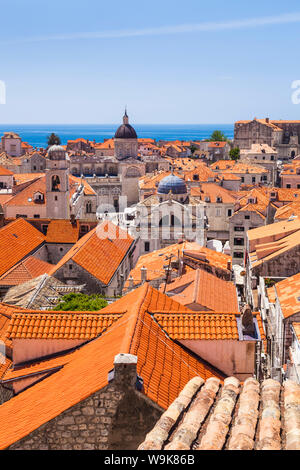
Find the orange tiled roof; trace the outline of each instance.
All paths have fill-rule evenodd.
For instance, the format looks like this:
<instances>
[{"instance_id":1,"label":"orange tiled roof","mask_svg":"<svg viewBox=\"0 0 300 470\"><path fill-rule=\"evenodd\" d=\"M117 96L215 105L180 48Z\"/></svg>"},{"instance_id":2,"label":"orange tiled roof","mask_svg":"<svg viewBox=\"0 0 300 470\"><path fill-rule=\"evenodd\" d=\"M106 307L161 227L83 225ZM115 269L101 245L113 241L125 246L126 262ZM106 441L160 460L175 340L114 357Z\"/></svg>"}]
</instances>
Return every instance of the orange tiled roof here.
<instances>
[{"instance_id":1,"label":"orange tiled roof","mask_svg":"<svg viewBox=\"0 0 300 470\"><path fill-rule=\"evenodd\" d=\"M38 375L51 372L57 370L69 362L73 357L74 351L60 355L60 354L52 358L37 361L26 365L13 367L11 363L2 376L2 381L3 383L12 381L31 376Z\"/></svg>"},{"instance_id":2,"label":"orange tiled roof","mask_svg":"<svg viewBox=\"0 0 300 470\"><path fill-rule=\"evenodd\" d=\"M44 201L46 201L46 178L44 173L43 176L37 178L37 179L33 177L33 182L26 187L20 191L14 196L5 204L8 206L36 206L36 202L34 200L34 194L38 192L42 193L44 196Z\"/></svg>"},{"instance_id":3,"label":"orange tiled roof","mask_svg":"<svg viewBox=\"0 0 300 470\"><path fill-rule=\"evenodd\" d=\"M287 278L275 284L274 288L280 303L281 309L285 319L295 314L300 313L300 273L295 275ZM300 236L299 238L299 244L300 242Z\"/></svg>"},{"instance_id":4,"label":"orange tiled roof","mask_svg":"<svg viewBox=\"0 0 300 470\"><path fill-rule=\"evenodd\" d=\"M14 180L16 185L18 185L34 180L38 179L46 175L44 174L46 173L14 173Z\"/></svg>"},{"instance_id":5,"label":"orange tiled roof","mask_svg":"<svg viewBox=\"0 0 300 470\"><path fill-rule=\"evenodd\" d=\"M228 312L235 313L239 312L236 288L232 282L223 280L213 275L202 269L198 269L177 278L166 286L166 292L170 293L174 293L173 298L175 300L186 306L195 305L199 305L212 311L221 313Z\"/></svg>"},{"instance_id":6,"label":"orange tiled roof","mask_svg":"<svg viewBox=\"0 0 300 470\"><path fill-rule=\"evenodd\" d=\"M288 219L291 217L300 217L300 201L298 202L293 202L285 205L277 209L274 218L275 220L282 219Z\"/></svg>"},{"instance_id":7,"label":"orange tiled roof","mask_svg":"<svg viewBox=\"0 0 300 470\"><path fill-rule=\"evenodd\" d=\"M30 280L43 274L48 273L53 269L53 265L43 261L33 256L29 256L22 261L14 266L0 277L0 285L11 286L18 285Z\"/></svg>"},{"instance_id":8,"label":"orange tiled roof","mask_svg":"<svg viewBox=\"0 0 300 470\"><path fill-rule=\"evenodd\" d=\"M76 191L77 185L82 183L84 187L84 194L88 196L95 196L96 194L95 192L88 182L84 179L79 178L72 175L69 175L70 187L70 198Z\"/></svg>"},{"instance_id":9,"label":"orange tiled roof","mask_svg":"<svg viewBox=\"0 0 300 470\"><path fill-rule=\"evenodd\" d=\"M191 187L191 195L199 199L204 202L207 197L209 197L211 203L217 203L217 198L221 198L221 203L234 203L236 200L235 196L233 195L231 191L218 185L214 183L201 183L199 187Z\"/></svg>"},{"instance_id":10,"label":"orange tiled roof","mask_svg":"<svg viewBox=\"0 0 300 470\"><path fill-rule=\"evenodd\" d=\"M227 142L225 141L218 141L214 142L210 142L208 145L209 148L224 148L226 146Z\"/></svg>"},{"instance_id":11,"label":"orange tiled roof","mask_svg":"<svg viewBox=\"0 0 300 470\"><path fill-rule=\"evenodd\" d=\"M109 283L130 247L134 241L126 232L110 222L103 222L80 239L66 254L53 269L53 271L49 274L53 275L68 261L72 260L92 275L105 284ZM100 232L106 237L102 239Z\"/></svg>"},{"instance_id":12,"label":"orange tiled roof","mask_svg":"<svg viewBox=\"0 0 300 470\"><path fill-rule=\"evenodd\" d=\"M186 351L168 337L148 312L148 310L157 310L165 303L164 296L147 284L126 296L126 313L110 328L98 338L90 342L74 352L72 360L55 373L22 392L0 406L0 423L5 423L5 426L0 426L0 448L3 449L18 441L39 427L86 398L103 388L108 382L108 373L113 367L114 357L121 352L133 354L138 356L137 371L144 381L144 391L147 396L163 408L167 408L172 402L186 383L193 377L198 375L204 379L214 376L224 379L216 370ZM124 299L120 299L113 304L116 312L124 308ZM102 363L99 369L99 359ZM109 306L110 312L113 307Z\"/></svg>"},{"instance_id":13,"label":"orange tiled roof","mask_svg":"<svg viewBox=\"0 0 300 470\"><path fill-rule=\"evenodd\" d=\"M32 178L34 181L25 188L20 191L14 196L5 204L8 206L36 206L36 202L34 200L34 194L38 191L44 195L44 203L46 203L46 177L44 173L39 177L37 173L35 176L30 176L27 178ZM72 175L69 175L70 187L70 199L75 192L77 188L81 183L81 179L76 177ZM84 186L84 195L96 195L95 191L92 189L88 182L83 179L82 183Z\"/></svg>"},{"instance_id":14,"label":"orange tiled roof","mask_svg":"<svg viewBox=\"0 0 300 470\"><path fill-rule=\"evenodd\" d=\"M79 236L79 223L72 224L69 220L52 220L48 226L46 237L46 243L71 243L75 244L78 240Z\"/></svg>"},{"instance_id":15,"label":"orange tiled roof","mask_svg":"<svg viewBox=\"0 0 300 470\"><path fill-rule=\"evenodd\" d=\"M129 277L132 276L135 285L140 284L141 282L141 268L146 266L147 270L147 281L151 281L160 278L165 275L164 264L165 266L167 262L165 258L171 254L174 254L175 256L182 255L183 251L186 250L198 252L198 251L202 250L202 246L195 242L184 242L179 244L173 244L161 249L153 251L153 252L140 256L135 266L131 271ZM124 286L128 288L128 279Z\"/></svg>"},{"instance_id":16,"label":"orange tiled roof","mask_svg":"<svg viewBox=\"0 0 300 470\"><path fill-rule=\"evenodd\" d=\"M11 171L7 169L2 166L0 166L0 176L11 176L13 175L13 171L12 173Z\"/></svg>"},{"instance_id":17,"label":"orange tiled roof","mask_svg":"<svg viewBox=\"0 0 300 470\"><path fill-rule=\"evenodd\" d=\"M103 314L96 312L76 312L42 311L35 313L14 313L11 319L7 332L7 336L11 339L72 339L85 340L94 338L111 326L113 322L120 318L120 314L115 315Z\"/></svg>"},{"instance_id":18,"label":"orange tiled roof","mask_svg":"<svg viewBox=\"0 0 300 470\"><path fill-rule=\"evenodd\" d=\"M2 275L28 255L34 250L38 248L45 240L44 235L22 218L20 218L0 229L0 251L1 255L0 260L0 276Z\"/></svg>"},{"instance_id":19,"label":"orange tiled roof","mask_svg":"<svg viewBox=\"0 0 300 470\"><path fill-rule=\"evenodd\" d=\"M278 240L268 243L261 243L256 245L254 252L251 252L249 256L251 261L252 266L254 267L275 257L275 258L287 251L288 251L300 244L300 232L296 230L296 232L286 236Z\"/></svg>"},{"instance_id":20,"label":"orange tiled roof","mask_svg":"<svg viewBox=\"0 0 300 470\"><path fill-rule=\"evenodd\" d=\"M194 315L188 314L176 314L172 315L164 314L155 314L154 318L172 339L177 340L238 340L239 338L236 316L233 314L210 314L203 312L198 314L194 313Z\"/></svg>"},{"instance_id":21,"label":"orange tiled roof","mask_svg":"<svg viewBox=\"0 0 300 470\"><path fill-rule=\"evenodd\" d=\"M12 193L7 193L9 194L0 194L0 205L4 205L13 197Z\"/></svg>"},{"instance_id":22,"label":"orange tiled roof","mask_svg":"<svg viewBox=\"0 0 300 470\"><path fill-rule=\"evenodd\" d=\"M225 169L222 171L225 173L244 174L248 173L253 174L258 174L267 173L268 171L267 169L261 166L246 163L240 162L236 162L231 168Z\"/></svg>"},{"instance_id":23,"label":"orange tiled roof","mask_svg":"<svg viewBox=\"0 0 300 470\"><path fill-rule=\"evenodd\" d=\"M98 143L94 145L94 148L97 149L114 149L114 138L113 138L105 140L103 143Z\"/></svg>"},{"instance_id":24,"label":"orange tiled roof","mask_svg":"<svg viewBox=\"0 0 300 470\"><path fill-rule=\"evenodd\" d=\"M235 165L235 161L233 160L218 160L210 165L211 169L216 170L225 170L229 169Z\"/></svg>"}]
</instances>

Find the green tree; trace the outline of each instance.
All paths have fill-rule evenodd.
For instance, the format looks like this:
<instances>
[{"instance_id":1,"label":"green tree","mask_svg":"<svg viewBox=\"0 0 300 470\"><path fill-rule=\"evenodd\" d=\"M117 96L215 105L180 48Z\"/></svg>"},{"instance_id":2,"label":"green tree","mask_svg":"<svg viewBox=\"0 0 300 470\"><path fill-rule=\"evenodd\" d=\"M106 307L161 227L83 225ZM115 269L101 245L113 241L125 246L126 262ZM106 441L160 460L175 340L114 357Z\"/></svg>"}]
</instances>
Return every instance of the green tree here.
<instances>
[{"instance_id":1,"label":"green tree","mask_svg":"<svg viewBox=\"0 0 300 470\"><path fill-rule=\"evenodd\" d=\"M108 303L103 296L95 294L88 295L81 293L70 293L65 295L59 303L53 310L58 311L96 311L100 310L108 305Z\"/></svg>"},{"instance_id":2,"label":"green tree","mask_svg":"<svg viewBox=\"0 0 300 470\"><path fill-rule=\"evenodd\" d=\"M209 139L207 140L212 141L226 141L228 140L224 134L219 130L215 130L211 135Z\"/></svg>"},{"instance_id":3,"label":"green tree","mask_svg":"<svg viewBox=\"0 0 300 470\"><path fill-rule=\"evenodd\" d=\"M197 146L193 144L190 145L190 150L192 154L193 155L197 149Z\"/></svg>"},{"instance_id":4,"label":"green tree","mask_svg":"<svg viewBox=\"0 0 300 470\"><path fill-rule=\"evenodd\" d=\"M60 137L54 133L51 133L51 135L49 135L47 140L48 146L56 145L60 145L61 143Z\"/></svg>"},{"instance_id":5,"label":"green tree","mask_svg":"<svg viewBox=\"0 0 300 470\"><path fill-rule=\"evenodd\" d=\"M240 157L240 149L237 147L233 148L229 151L229 153L230 159L233 160L237 161Z\"/></svg>"}]
</instances>

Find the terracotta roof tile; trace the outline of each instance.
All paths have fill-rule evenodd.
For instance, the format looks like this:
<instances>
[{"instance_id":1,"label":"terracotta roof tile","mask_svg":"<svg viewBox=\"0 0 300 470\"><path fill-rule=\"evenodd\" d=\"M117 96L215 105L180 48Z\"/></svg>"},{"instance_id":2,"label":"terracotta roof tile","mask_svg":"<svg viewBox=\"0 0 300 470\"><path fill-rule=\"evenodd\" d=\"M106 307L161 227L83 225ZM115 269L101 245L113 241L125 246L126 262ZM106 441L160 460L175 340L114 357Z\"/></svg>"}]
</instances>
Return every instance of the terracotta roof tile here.
<instances>
[{"instance_id":1,"label":"terracotta roof tile","mask_svg":"<svg viewBox=\"0 0 300 470\"><path fill-rule=\"evenodd\" d=\"M0 251L1 255L0 264L0 276L2 275L28 255L34 250L38 248L45 240L44 235L22 218L20 218L0 229Z\"/></svg>"},{"instance_id":2,"label":"terracotta roof tile","mask_svg":"<svg viewBox=\"0 0 300 470\"><path fill-rule=\"evenodd\" d=\"M300 450L300 385L288 380L282 387L280 383L271 379L263 380L261 385L253 378L247 378L242 386L235 377L225 378L223 387L216 378L209 378L204 384L202 379L193 378L184 388L146 437L144 442L139 446L139 450L265 450ZM281 416L280 401L280 394L283 390L284 401Z\"/></svg>"},{"instance_id":3,"label":"terracotta roof tile","mask_svg":"<svg viewBox=\"0 0 300 470\"><path fill-rule=\"evenodd\" d=\"M33 256L29 256L17 264L4 274L0 278L0 285L4 286L13 286L21 284L27 281L37 277L45 273L49 273L53 269L53 265L43 261Z\"/></svg>"},{"instance_id":4,"label":"terracotta roof tile","mask_svg":"<svg viewBox=\"0 0 300 470\"><path fill-rule=\"evenodd\" d=\"M50 274L53 275L66 263L72 260L88 272L105 284L108 284L134 241L126 232L110 222L103 222L80 239L66 254L58 263Z\"/></svg>"},{"instance_id":5,"label":"terracotta roof tile","mask_svg":"<svg viewBox=\"0 0 300 470\"><path fill-rule=\"evenodd\" d=\"M276 297L278 298L284 318L288 318L295 314L300 313L300 273L298 273L279 282L274 285L274 289L276 293Z\"/></svg>"},{"instance_id":6,"label":"terracotta roof tile","mask_svg":"<svg viewBox=\"0 0 300 470\"><path fill-rule=\"evenodd\" d=\"M237 294L235 286L232 282L223 280L201 269L198 269L177 278L172 282L167 285L166 290L169 294L174 293L173 298L179 302L186 306L193 304L193 306L197 304L212 311L221 312L233 312L237 313L239 310L238 305Z\"/></svg>"},{"instance_id":7,"label":"terracotta roof tile","mask_svg":"<svg viewBox=\"0 0 300 470\"><path fill-rule=\"evenodd\" d=\"M126 306L126 313L99 337L74 352L72 360L55 373L14 397L0 406L0 423L5 423L5 426L0 426L0 448L6 448L71 407L104 387L108 382L108 373L113 367L114 357L121 352L133 354L138 357L137 370L139 376L143 377L145 394L160 406L166 408L170 405L187 382L195 376L200 376L205 380L213 376L223 379L214 369L187 352L168 337L148 312L165 304L164 295L156 291L148 285L145 285L112 304L116 314ZM112 311L112 305L101 311ZM102 364L99 368L99 359Z\"/></svg>"},{"instance_id":8,"label":"terracotta roof tile","mask_svg":"<svg viewBox=\"0 0 300 470\"><path fill-rule=\"evenodd\" d=\"M79 223L72 224L69 220L51 220L47 230L46 239L46 243L70 243L74 244L78 241L79 235Z\"/></svg>"},{"instance_id":9,"label":"terracotta roof tile","mask_svg":"<svg viewBox=\"0 0 300 470\"><path fill-rule=\"evenodd\" d=\"M7 169L2 166L0 166L0 176L11 176L13 175L13 171L12 173L11 171Z\"/></svg>"},{"instance_id":10,"label":"terracotta roof tile","mask_svg":"<svg viewBox=\"0 0 300 470\"><path fill-rule=\"evenodd\" d=\"M113 315L107 314L102 314L98 312L76 312L43 311L35 313L15 313L12 317L7 332L7 336L11 339L68 339L89 340L98 336L120 318L120 314Z\"/></svg>"},{"instance_id":11,"label":"terracotta roof tile","mask_svg":"<svg viewBox=\"0 0 300 470\"><path fill-rule=\"evenodd\" d=\"M154 318L172 339L177 340L238 340L239 337L236 318L235 314L217 314L217 313L210 315L202 311L201 313L187 314L180 313L171 315L165 313L163 314L155 314Z\"/></svg>"}]
</instances>

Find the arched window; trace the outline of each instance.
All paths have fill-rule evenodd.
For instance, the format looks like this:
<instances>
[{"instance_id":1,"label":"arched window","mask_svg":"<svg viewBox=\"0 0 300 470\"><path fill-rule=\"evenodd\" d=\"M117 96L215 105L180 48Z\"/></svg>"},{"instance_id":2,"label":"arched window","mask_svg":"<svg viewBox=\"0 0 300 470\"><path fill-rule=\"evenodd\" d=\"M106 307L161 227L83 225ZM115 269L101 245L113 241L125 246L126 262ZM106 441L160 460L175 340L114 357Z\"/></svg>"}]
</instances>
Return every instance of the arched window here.
<instances>
[{"instance_id":1,"label":"arched window","mask_svg":"<svg viewBox=\"0 0 300 470\"><path fill-rule=\"evenodd\" d=\"M57 175L53 175L55 176L52 176L52 191L60 191L60 180L58 176Z\"/></svg>"},{"instance_id":2,"label":"arched window","mask_svg":"<svg viewBox=\"0 0 300 470\"><path fill-rule=\"evenodd\" d=\"M92 205L91 201L88 201L86 204L86 213L92 213Z\"/></svg>"}]
</instances>

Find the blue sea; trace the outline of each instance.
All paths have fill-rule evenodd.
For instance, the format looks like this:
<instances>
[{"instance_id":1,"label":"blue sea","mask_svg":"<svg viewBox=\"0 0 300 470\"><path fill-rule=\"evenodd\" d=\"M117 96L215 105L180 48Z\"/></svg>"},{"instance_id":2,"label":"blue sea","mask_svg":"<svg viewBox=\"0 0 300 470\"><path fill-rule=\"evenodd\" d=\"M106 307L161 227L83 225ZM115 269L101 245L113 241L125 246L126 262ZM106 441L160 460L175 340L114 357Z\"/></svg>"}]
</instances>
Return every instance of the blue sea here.
<instances>
[{"instance_id":1,"label":"blue sea","mask_svg":"<svg viewBox=\"0 0 300 470\"><path fill-rule=\"evenodd\" d=\"M118 126L117 124L111 124L99 125L95 124L83 125L77 124L73 125L51 124L36 125L32 124L28 125L16 124L0 124L0 136L7 131L13 131L20 135L23 141L27 142L34 147L47 147L47 137L53 132L59 136L63 145L69 140L73 140L80 137L102 143L104 139L113 137ZM152 138L156 140L200 140L208 138L214 130L221 130L228 138L232 139L234 134L234 124L201 124L197 125L151 124L143 124L145 125L133 124L139 138Z\"/></svg>"}]
</instances>

